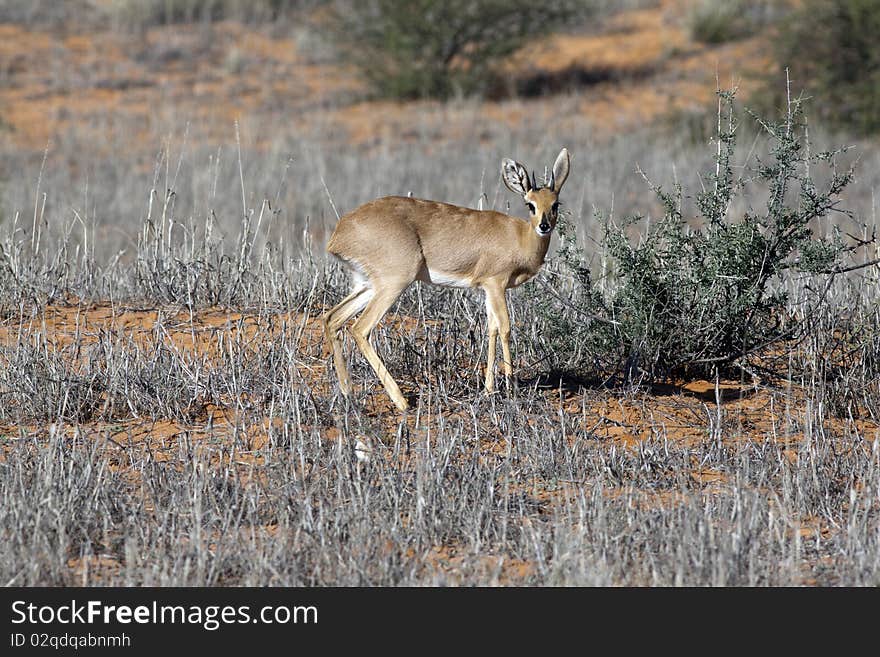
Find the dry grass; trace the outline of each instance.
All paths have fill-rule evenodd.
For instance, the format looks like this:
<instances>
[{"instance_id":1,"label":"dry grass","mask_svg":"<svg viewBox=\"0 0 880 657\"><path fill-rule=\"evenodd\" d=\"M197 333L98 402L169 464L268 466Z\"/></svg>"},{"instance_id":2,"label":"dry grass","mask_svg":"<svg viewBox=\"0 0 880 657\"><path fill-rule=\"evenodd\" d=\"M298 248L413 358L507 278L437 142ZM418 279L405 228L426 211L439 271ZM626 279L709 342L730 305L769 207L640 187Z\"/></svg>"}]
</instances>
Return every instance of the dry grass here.
<instances>
[{"instance_id":1,"label":"dry grass","mask_svg":"<svg viewBox=\"0 0 880 657\"><path fill-rule=\"evenodd\" d=\"M337 393L317 317L336 285L335 272L317 272L320 282L284 311L268 301L242 310L149 302L91 303L72 298L47 305L21 305L18 315L8 313L0 337L3 454L0 481L4 502L0 523L5 545L0 563L3 580L18 584L300 585L499 584L751 585L876 584L880 565L880 432L877 381L865 381L869 403L852 399L842 412L830 412L832 379L817 375L814 345L793 346L785 353L791 368L786 378L686 382L630 392L592 388L527 363L540 361L539 322L515 295L514 314L520 318L516 348L519 367L516 386L487 397L481 390L480 353L483 331L470 328L479 306L458 294L412 291L378 332L376 342L412 403L413 411L401 418L360 359L353 359L356 390L351 405Z\"/></svg>"}]
</instances>

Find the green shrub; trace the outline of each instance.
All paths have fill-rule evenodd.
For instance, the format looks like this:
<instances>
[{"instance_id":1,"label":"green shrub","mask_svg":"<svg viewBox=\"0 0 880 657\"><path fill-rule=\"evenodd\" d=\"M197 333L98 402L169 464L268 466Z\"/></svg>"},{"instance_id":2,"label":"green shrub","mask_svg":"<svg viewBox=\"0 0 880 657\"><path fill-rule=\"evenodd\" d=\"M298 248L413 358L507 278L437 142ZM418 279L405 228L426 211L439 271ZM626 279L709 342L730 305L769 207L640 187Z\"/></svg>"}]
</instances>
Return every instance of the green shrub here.
<instances>
[{"instance_id":1,"label":"green shrub","mask_svg":"<svg viewBox=\"0 0 880 657\"><path fill-rule=\"evenodd\" d=\"M377 96L394 98L447 97L457 94L483 93L494 81L499 61L525 44L528 39L539 40L576 16L587 13L594 4L591 0L562 0L550 3L525 3L515 0L369 0L337 6L330 21L331 32L343 58L360 70Z\"/></svg>"},{"instance_id":2,"label":"green shrub","mask_svg":"<svg viewBox=\"0 0 880 657\"><path fill-rule=\"evenodd\" d=\"M804 0L803 6L780 25L780 36L776 43L776 54L781 70L788 69L793 86L807 90L817 96L816 109L819 115L833 125L863 134L876 133L880 128L880 0ZM782 87L775 82L772 88L777 89Z\"/></svg>"},{"instance_id":3,"label":"green shrub","mask_svg":"<svg viewBox=\"0 0 880 657\"><path fill-rule=\"evenodd\" d=\"M702 176L705 187L693 197L700 216L688 223L682 213L685 195L680 185L668 190L653 186L665 214L646 229L635 245L628 236L629 228L645 219L635 215L619 225L605 220L604 248L612 263L612 283L600 294L584 273L579 250L565 245L561 257L580 283L573 297L580 316L596 319L559 328L573 340L587 344L606 360L606 367L623 368L628 378L646 376L651 379L693 375L708 376L780 340L795 337L808 325L815 313L789 314L787 291L795 274L808 277L836 272L847 249L835 230L828 239L815 236L810 224L835 210L841 192L852 179L852 170L839 171L834 164L839 151L811 153L806 142L800 100L793 100L780 123L767 123L755 117L769 141L769 153L744 177L735 177L733 163L737 127L732 93L724 92L714 169ZM750 210L737 217L731 216L731 202L748 185L765 185L769 196L765 208L759 212ZM820 189L810 176L824 165L829 168L828 183ZM823 304L822 295L816 295L815 304Z\"/></svg>"}]
</instances>

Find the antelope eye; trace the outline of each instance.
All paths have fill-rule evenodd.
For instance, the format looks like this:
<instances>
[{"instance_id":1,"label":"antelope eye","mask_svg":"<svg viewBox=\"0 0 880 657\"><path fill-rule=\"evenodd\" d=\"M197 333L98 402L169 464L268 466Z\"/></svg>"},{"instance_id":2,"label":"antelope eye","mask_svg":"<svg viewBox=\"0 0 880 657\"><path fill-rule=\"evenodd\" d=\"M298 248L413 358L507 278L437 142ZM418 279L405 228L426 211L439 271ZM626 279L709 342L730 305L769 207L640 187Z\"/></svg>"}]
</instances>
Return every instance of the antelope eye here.
<instances>
[{"instance_id":1,"label":"antelope eye","mask_svg":"<svg viewBox=\"0 0 880 657\"><path fill-rule=\"evenodd\" d=\"M558 202L554 202L551 209L554 215L558 213L559 205L559 203Z\"/></svg>"},{"instance_id":2,"label":"antelope eye","mask_svg":"<svg viewBox=\"0 0 880 657\"><path fill-rule=\"evenodd\" d=\"M527 201L526 204L532 214L536 214L536 206L531 202Z\"/></svg>"}]
</instances>

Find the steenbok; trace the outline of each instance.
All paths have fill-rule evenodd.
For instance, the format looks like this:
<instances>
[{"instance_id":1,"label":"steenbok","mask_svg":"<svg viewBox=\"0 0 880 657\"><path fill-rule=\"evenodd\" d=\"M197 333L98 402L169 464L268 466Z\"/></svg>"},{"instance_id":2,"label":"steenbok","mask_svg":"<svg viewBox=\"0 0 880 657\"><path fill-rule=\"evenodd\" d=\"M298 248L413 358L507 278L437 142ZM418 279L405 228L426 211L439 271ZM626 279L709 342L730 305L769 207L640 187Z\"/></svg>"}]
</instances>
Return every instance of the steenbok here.
<instances>
[{"instance_id":1,"label":"steenbok","mask_svg":"<svg viewBox=\"0 0 880 657\"><path fill-rule=\"evenodd\" d=\"M357 345L375 371L393 402L403 412L408 403L369 341L370 333L403 291L416 280L437 285L461 287L481 287L485 293L488 323L488 355L484 386L488 393L494 390L494 366L497 336L501 338L504 374L510 378L512 370L509 344L510 324L505 292L534 277L543 263L558 216L559 194L569 174L570 160L568 150L562 149L557 158L546 186L538 187L533 172L531 178L523 165L510 159L502 160L502 180L510 190L522 197L529 211L529 221L495 211L481 211L440 202L395 196L379 198L363 205L341 217L327 245L327 250L347 265L353 276L352 292L323 316L326 339L331 346L341 391L347 397L351 391L351 382L338 333L346 322L363 310L351 329Z\"/></svg>"}]
</instances>

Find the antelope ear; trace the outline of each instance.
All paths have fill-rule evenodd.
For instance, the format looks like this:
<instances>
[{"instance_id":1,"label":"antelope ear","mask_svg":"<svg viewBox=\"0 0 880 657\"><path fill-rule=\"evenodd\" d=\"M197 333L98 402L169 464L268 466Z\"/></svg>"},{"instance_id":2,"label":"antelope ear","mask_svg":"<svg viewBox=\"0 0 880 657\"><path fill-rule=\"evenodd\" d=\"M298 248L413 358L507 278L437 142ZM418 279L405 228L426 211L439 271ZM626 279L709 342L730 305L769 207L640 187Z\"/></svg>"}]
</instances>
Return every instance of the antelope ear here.
<instances>
[{"instance_id":1,"label":"antelope ear","mask_svg":"<svg viewBox=\"0 0 880 657\"><path fill-rule=\"evenodd\" d=\"M532 188L527 171L523 165L511 159L505 158L502 163L502 167L501 172L503 181L510 191L522 196L528 193Z\"/></svg>"},{"instance_id":2,"label":"antelope ear","mask_svg":"<svg viewBox=\"0 0 880 657\"><path fill-rule=\"evenodd\" d=\"M553 192L559 193L569 174L570 166L570 157L567 149L563 148L560 152L553 166L552 175L553 185Z\"/></svg>"}]
</instances>

